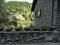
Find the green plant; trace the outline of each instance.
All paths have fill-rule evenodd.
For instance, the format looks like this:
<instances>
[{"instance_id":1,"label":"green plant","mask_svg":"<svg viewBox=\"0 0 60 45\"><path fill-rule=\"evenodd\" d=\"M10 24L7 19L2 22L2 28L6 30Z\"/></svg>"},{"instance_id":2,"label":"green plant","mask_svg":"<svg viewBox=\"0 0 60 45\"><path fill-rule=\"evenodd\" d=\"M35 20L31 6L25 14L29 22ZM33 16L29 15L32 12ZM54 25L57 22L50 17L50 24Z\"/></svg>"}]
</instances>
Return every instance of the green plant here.
<instances>
[{"instance_id":1,"label":"green plant","mask_svg":"<svg viewBox=\"0 0 60 45\"><path fill-rule=\"evenodd\" d=\"M4 27L3 25L0 25L0 31L3 31Z\"/></svg>"},{"instance_id":2,"label":"green plant","mask_svg":"<svg viewBox=\"0 0 60 45\"><path fill-rule=\"evenodd\" d=\"M33 30L38 31L40 30L40 26L32 26Z\"/></svg>"},{"instance_id":3,"label":"green plant","mask_svg":"<svg viewBox=\"0 0 60 45\"><path fill-rule=\"evenodd\" d=\"M22 30L22 27L16 27L15 30L18 31Z\"/></svg>"},{"instance_id":4,"label":"green plant","mask_svg":"<svg viewBox=\"0 0 60 45\"><path fill-rule=\"evenodd\" d=\"M48 31L49 30L49 26L41 26L41 30L44 31Z\"/></svg>"},{"instance_id":5,"label":"green plant","mask_svg":"<svg viewBox=\"0 0 60 45\"><path fill-rule=\"evenodd\" d=\"M13 28L12 27L8 27L7 26L6 31L12 31Z\"/></svg>"},{"instance_id":6,"label":"green plant","mask_svg":"<svg viewBox=\"0 0 60 45\"><path fill-rule=\"evenodd\" d=\"M56 27L53 26L48 28L50 29L48 30L52 31L56 29Z\"/></svg>"}]
</instances>

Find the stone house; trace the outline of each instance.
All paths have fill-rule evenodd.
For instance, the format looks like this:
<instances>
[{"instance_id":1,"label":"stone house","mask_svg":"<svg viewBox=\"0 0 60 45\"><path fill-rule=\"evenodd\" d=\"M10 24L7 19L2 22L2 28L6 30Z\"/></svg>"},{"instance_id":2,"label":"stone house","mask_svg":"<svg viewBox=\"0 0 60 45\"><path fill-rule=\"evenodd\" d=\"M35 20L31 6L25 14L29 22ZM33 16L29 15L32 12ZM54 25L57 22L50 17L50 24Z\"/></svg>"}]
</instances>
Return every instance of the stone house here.
<instances>
[{"instance_id":1,"label":"stone house","mask_svg":"<svg viewBox=\"0 0 60 45\"><path fill-rule=\"evenodd\" d=\"M60 29L60 1L58 0L33 0L32 7L31 11L33 12L33 16L34 20L33 18L34 22L33 20L33 26L41 26L39 27L44 26L49 26L54 27L52 26L57 27L59 27Z\"/></svg>"}]
</instances>

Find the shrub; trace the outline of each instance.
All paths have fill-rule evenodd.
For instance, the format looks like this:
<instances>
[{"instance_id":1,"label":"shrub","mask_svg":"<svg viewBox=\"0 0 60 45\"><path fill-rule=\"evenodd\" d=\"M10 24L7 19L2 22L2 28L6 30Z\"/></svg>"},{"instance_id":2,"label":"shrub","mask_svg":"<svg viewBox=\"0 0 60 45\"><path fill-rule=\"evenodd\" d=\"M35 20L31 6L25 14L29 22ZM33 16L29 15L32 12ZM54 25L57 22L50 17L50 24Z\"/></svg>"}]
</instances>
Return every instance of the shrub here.
<instances>
[{"instance_id":1,"label":"shrub","mask_svg":"<svg viewBox=\"0 0 60 45\"><path fill-rule=\"evenodd\" d=\"M24 30L26 31L30 31L31 29L31 27L25 27Z\"/></svg>"},{"instance_id":2,"label":"shrub","mask_svg":"<svg viewBox=\"0 0 60 45\"><path fill-rule=\"evenodd\" d=\"M32 27L34 31L39 31L40 29L40 27L38 26L34 26Z\"/></svg>"},{"instance_id":3,"label":"shrub","mask_svg":"<svg viewBox=\"0 0 60 45\"><path fill-rule=\"evenodd\" d=\"M6 31L12 31L13 28L12 27L8 27L7 26Z\"/></svg>"},{"instance_id":4,"label":"shrub","mask_svg":"<svg viewBox=\"0 0 60 45\"><path fill-rule=\"evenodd\" d=\"M0 31L3 31L4 27L5 26L0 25Z\"/></svg>"},{"instance_id":5,"label":"shrub","mask_svg":"<svg viewBox=\"0 0 60 45\"><path fill-rule=\"evenodd\" d=\"M56 29L56 27L49 27L49 30L52 31Z\"/></svg>"},{"instance_id":6,"label":"shrub","mask_svg":"<svg viewBox=\"0 0 60 45\"><path fill-rule=\"evenodd\" d=\"M21 31L22 29L22 27L16 27L15 30L17 31Z\"/></svg>"},{"instance_id":7,"label":"shrub","mask_svg":"<svg viewBox=\"0 0 60 45\"><path fill-rule=\"evenodd\" d=\"M41 30L46 31L50 30L49 29L49 26L43 26L42 25Z\"/></svg>"}]
</instances>

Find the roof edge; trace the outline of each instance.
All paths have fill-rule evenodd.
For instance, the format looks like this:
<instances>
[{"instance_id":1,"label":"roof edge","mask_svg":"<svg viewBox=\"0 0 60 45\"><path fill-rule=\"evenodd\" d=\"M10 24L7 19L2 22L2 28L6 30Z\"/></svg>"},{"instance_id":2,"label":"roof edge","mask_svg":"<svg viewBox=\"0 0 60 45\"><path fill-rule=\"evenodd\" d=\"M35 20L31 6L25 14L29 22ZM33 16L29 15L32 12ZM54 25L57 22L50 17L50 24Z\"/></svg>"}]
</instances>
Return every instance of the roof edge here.
<instances>
[{"instance_id":1,"label":"roof edge","mask_svg":"<svg viewBox=\"0 0 60 45\"><path fill-rule=\"evenodd\" d=\"M31 11L32 12L33 12L35 7L38 0L33 0Z\"/></svg>"}]
</instances>

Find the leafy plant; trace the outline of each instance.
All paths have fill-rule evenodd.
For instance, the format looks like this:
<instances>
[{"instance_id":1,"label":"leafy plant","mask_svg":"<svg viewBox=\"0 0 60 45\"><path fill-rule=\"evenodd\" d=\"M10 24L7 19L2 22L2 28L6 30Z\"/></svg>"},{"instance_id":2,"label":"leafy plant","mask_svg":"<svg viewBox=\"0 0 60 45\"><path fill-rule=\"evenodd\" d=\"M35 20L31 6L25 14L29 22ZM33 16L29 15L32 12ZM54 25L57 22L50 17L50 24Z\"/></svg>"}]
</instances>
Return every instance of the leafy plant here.
<instances>
[{"instance_id":1,"label":"leafy plant","mask_svg":"<svg viewBox=\"0 0 60 45\"><path fill-rule=\"evenodd\" d=\"M26 2L19 2L17 1L5 2L3 0L1 1L0 2L0 24L2 24L2 22L4 26L9 26L14 25L14 27L26 27L31 25L32 23L32 14L30 10L31 10L31 5L33 4ZM15 15L15 19L14 17Z\"/></svg>"}]
</instances>

